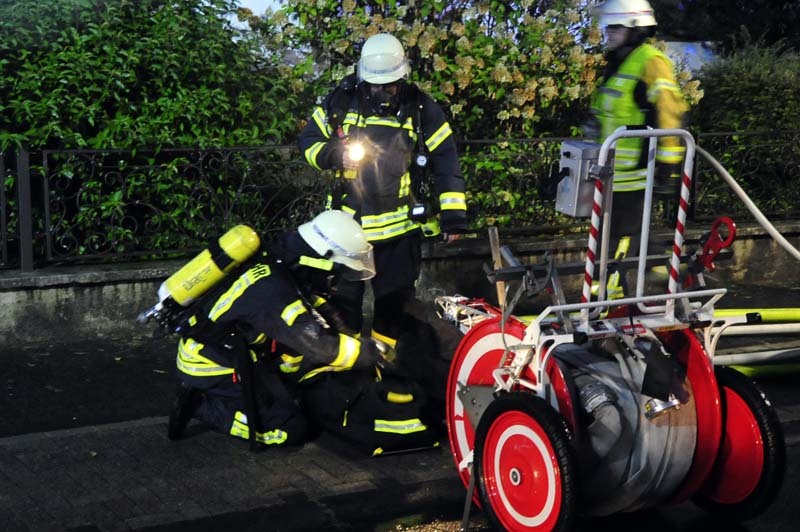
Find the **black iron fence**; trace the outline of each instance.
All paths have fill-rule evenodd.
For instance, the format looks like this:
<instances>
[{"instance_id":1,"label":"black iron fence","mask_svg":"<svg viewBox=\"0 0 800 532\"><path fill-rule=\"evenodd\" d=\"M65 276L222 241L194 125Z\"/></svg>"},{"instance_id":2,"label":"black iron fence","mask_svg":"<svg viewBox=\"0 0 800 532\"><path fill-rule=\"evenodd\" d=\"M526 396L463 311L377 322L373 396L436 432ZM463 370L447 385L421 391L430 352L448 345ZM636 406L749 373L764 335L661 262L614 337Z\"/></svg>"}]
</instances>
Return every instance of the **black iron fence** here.
<instances>
[{"instance_id":1,"label":"black iron fence","mask_svg":"<svg viewBox=\"0 0 800 532\"><path fill-rule=\"evenodd\" d=\"M293 146L266 146L255 148L144 150L48 150L30 153L24 150L0 159L0 268L31 271L42 266L91 261L143 260L188 255L235 223L247 223L266 235L297 225L322 207L331 179L308 166ZM568 230L571 221L555 212L553 194L558 177L560 138L495 141L472 141L461 145L473 219L477 228L494 224L509 227L535 226ZM718 133L698 136L697 142L726 167L769 219L800 219L800 131L778 132ZM722 214L750 216L707 162L697 156L690 219L699 220Z\"/></svg>"}]
</instances>

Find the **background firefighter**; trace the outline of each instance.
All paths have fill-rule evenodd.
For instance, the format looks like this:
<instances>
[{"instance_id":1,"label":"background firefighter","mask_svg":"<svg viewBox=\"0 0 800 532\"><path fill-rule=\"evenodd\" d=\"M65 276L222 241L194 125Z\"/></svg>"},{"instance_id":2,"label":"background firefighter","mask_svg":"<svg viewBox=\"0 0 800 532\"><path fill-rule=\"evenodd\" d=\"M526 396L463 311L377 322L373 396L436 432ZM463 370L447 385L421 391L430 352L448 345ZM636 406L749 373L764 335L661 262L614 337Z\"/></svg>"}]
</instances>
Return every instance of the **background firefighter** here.
<instances>
[{"instance_id":1,"label":"background firefighter","mask_svg":"<svg viewBox=\"0 0 800 532\"><path fill-rule=\"evenodd\" d=\"M655 35L656 23L653 10L647 0L606 0L595 9L606 35L606 68L591 103L592 120L584 126L584 135L601 142L621 126L647 126L664 129L681 128L688 108L675 77L672 62L666 55L645 41ZM646 180L647 140L640 138L619 139L616 144L614 163L614 208L611 223L611 246L617 259L638 254ZM685 148L677 137L662 137L658 139L654 193L665 202L664 211L671 211L677 203L680 181L681 166L685 153ZM610 298L623 297L620 272L616 271L609 276L608 293ZM664 217L675 217L674 212L665 212Z\"/></svg>"},{"instance_id":2,"label":"background firefighter","mask_svg":"<svg viewBox=\"0 0 800 532\"><path fill-rule=\"evenodd\" d=\"M409 67L402 44L392 35L378 34L368 39L363 45L355 76L349 76L317 106L299 138L299 145L307 160L314 168L338 170L338 182L330 199L332 206L352 213L359 220L369 240L375 247L377 275L370 281L375 299L372 336L394 347L399 337L418 326L404 310L415 295L415 285L420 272L421 258L420 246L424 228L427 234L438 234L439 228L432 229L430 223L437 215L441 232L450 240L466 229L465 185L461 174L453 133L441 107L407 79ZM363 284L352 284L337 295L337 305L346 310L348 322L355 331L362 328ZM362 145L364 156L359 160L350 155L347 147Z\"/></svg>"}]
</instances>

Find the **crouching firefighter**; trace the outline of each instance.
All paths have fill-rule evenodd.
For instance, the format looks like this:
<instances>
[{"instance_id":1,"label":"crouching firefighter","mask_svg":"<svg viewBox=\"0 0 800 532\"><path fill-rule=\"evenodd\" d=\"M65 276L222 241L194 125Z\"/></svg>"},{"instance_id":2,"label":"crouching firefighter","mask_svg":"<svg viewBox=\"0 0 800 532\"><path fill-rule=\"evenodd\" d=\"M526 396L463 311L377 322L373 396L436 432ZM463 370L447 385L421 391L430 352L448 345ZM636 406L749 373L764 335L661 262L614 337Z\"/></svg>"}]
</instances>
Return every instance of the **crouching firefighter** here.
<instances>
[{"instance_id":1,"label":"crouching firefighter","mask_svg":"<svg viewBox=\"0 0 800 532\"><path fill-rule=\"evenodd\" d=\"M326 211L261 248L202 296L169 320L171 330L181 335L177 357L177 372L180 382L169 423L168 438L179 439L189 420L195 418L224 433L250 440L252 449L263 445L290 445L304 442L308 431L307 420L283 380L279 367L292 361L282 358L275 346L280 345L293 352L303 353L303 364L335 371L374 368L380 357L376 343L340 332L324 316L333 313L321 297L339 276L355 280L369 279L375 273L372 250L361 227L349 214L339 211Z\"/></svg>"}]
</instances>

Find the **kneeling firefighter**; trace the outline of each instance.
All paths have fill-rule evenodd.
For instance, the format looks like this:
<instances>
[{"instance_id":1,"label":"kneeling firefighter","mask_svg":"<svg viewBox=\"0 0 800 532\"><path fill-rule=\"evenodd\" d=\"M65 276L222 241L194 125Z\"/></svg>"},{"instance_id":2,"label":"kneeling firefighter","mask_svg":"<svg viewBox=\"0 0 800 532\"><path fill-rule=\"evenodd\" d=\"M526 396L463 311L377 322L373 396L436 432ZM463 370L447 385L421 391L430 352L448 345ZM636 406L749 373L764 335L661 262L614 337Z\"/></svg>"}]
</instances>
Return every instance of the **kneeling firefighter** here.
<instances>
[{"instance_id":1,"label":"kneeling firefighter","mask_svg":"<svg viewBox=\"0 0 800 532\"><path fill-rule=\"evenodd\" d=\"M374 453L436 445L436 437L421 420L426 400L416 384L392 372L394 351L374 339L361 339L346 328L339 312L326 301L339 277L352 281L366 280L375 274L372 249L359 225L347 212L327 211L261 248L254 258L241 259L250 252L234 254L243 262L232 274L189 305L177 312L167 324L182 336L176 361L180 383L171 415L168 436L177 440L192 416L222 432L250 440L252 448L264 445L298 444L304 442L312 428L327 429L364 446ZM182 287L194 287L195 280L209 275L203 260L195 269L188 266L189 275L181 278ZM214 256L221 277L226 254L217 249L200 257Z\"/></svg>"},{"instance_id":2,"label":"kneeling firefighter","mask_svg":"<svg viewBox=\"0 0 800 532\"><path fill-rule=\"evenodd\" d=\"M320 371L339 371L355 369L373 369L381 357L375 342L339 332L335 326L335 314L321 297L339 276L355 280L369 279L375 272L371 248L360 226L349 214L338 211L325 211L307 223L264 246L235 270L236 274L223 279L189 307L173 330L181 334L177 358L179 389L170 419L168 437L178 440L191 417L197 418L219 431L266 445L298 444L305 440L308 429L306 418L285 384L280 367L297 359L284 354L284 350L303 354L303 366Z\"/></svg>"}]
</instances>

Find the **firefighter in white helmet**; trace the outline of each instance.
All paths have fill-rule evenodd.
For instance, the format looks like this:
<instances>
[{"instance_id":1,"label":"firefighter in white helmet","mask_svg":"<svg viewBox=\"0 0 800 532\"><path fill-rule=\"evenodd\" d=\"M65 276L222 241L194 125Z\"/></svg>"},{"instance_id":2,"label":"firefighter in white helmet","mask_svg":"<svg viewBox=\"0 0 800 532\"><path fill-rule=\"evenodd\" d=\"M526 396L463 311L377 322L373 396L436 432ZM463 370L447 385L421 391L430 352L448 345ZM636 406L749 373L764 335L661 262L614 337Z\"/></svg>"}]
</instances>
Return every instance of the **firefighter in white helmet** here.
<instances>
[{"instance_id":1,"label":"firefighter in white helmet","mask_svg":"<svg viewBox=\"0 0 800 532\"><path fill-rule=\"evenodd\" d=\"M404 309L415 294L415 284L420 273L422 237L442 233L451 241L467 228L465 189L452 130L441 107L409 80L410 67L404 47L396 37L381 32L364 41L354 74L345 78L316 108L299 138L299 145L308 162L317 169L338 171L337 183L329 200L331 206L350 212L359 220L375 250L377 273L371 284L375 298L372 335L394 346L399 337L410 330ZM360 329L364 285L352 285L347 298L348 316L353 328ZM364 147L357 157L348 149L357 145Z\"/></svg>"},{"instance_id":2,"label":"firefighter in white helmet","mask_svg":"<svg viewBox=\"0 0 800 532\"><path fill-rule=\"evenodd\" d=\"M592 120L584 127L584 135L601 142L621 126L649 126L653 128L681 128L688 108L675 77L673 64L666 55L647 42L655 33L657 22L652 8L646 0L607 0L596 7L595 13L605 33L606 67L591 101ZM614 206L611 224L612 248L617 259L638 255L638 239L640 234L646 178L647 140L641 138L619 139L616 144L614 166ZM656 195L666 202L664 210L672 210L677 203L682 162L685 154L685 148L678 137L663 137L658 140L656 159ZM619 271L609 276L608 293L610 298L623 297ZM674 212L666 214L674 218Z\"/></svg>"},{"instance_id":3,"label":"firefighter in white helmet","mask_svg":"<svg viewBox=\"0 0 800 532\"><path fill-rule=\"evenodd\" d=\"M267 244L234 274L221 281L187 309L176 362L180 384L169 422L168 435L171 440L180 438L188 421L194 417L222 432L267 445L303 443L307 433L307 421L286 385L286 374L296 380L309 373L373 368L382 359L376 341L360 339L342 326L342 321L325 298L338 276L345 276L354 280L368 279L375 274L373 249L360 225L349 214L339 211L327 211Z\"/></svg>"}]
</instances>

